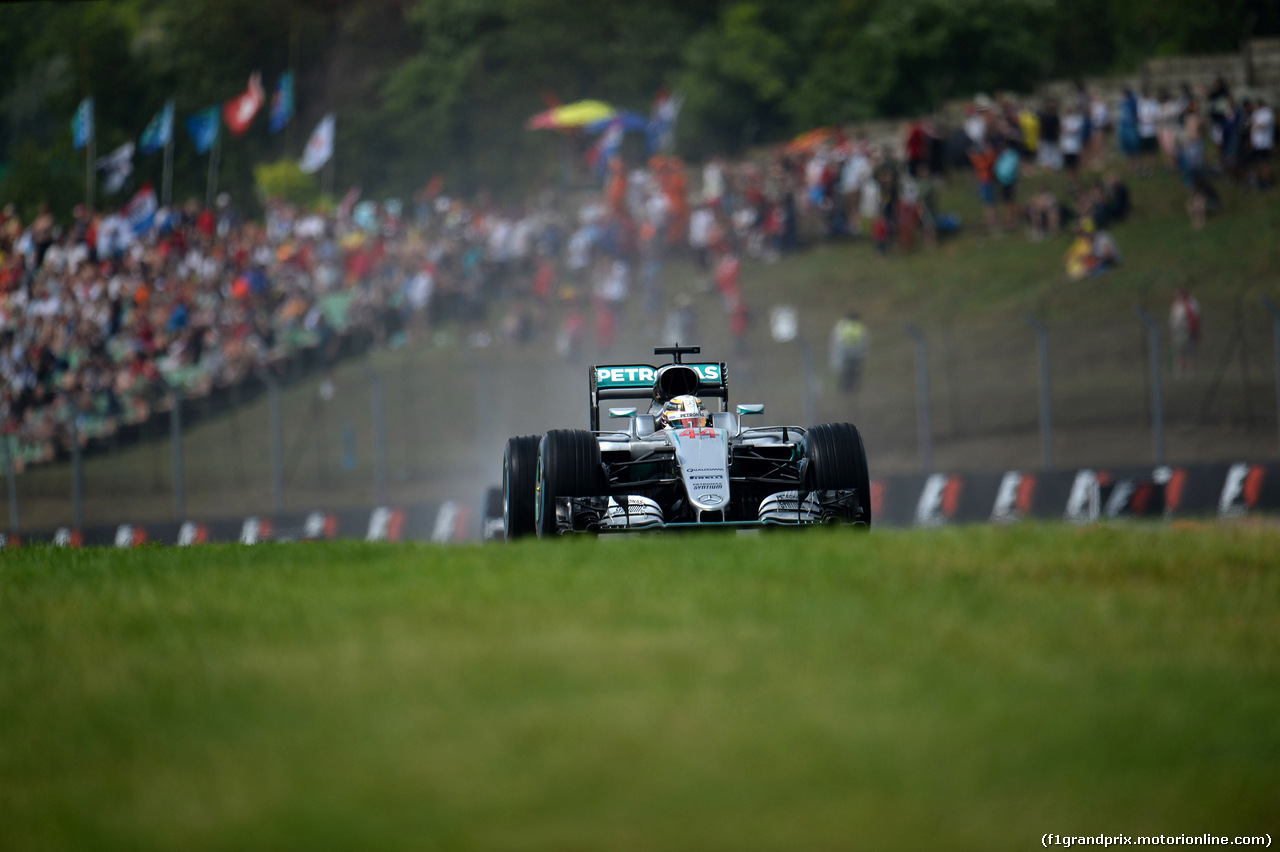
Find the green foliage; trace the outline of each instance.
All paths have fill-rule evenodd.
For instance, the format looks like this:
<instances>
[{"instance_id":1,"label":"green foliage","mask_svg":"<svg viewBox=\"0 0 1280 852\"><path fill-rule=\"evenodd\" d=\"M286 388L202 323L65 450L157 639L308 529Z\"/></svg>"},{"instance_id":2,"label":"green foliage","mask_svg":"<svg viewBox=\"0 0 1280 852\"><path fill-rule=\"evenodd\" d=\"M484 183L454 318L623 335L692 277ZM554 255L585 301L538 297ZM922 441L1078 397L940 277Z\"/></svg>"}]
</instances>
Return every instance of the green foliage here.
<instances>
[{"instance_id":1,"label":"green foliage","mask_svg":"<svg viewBox=\"0 0 1280 852\"><path fill-rule=\"evenodd\" d=\"M771 17L760 2L739 2L727 8L716 26L703 30L690 40L684 52L685 69L678 81L679 88L685 93L687 116L681 131L683 140L692 140L692 148L741 147L774 136L785 129L785 102L794 74L795 54Z\"/></svg>"},{"instance_id":2,"label":"green foliage","mask_svg":"<svg viewBox=\"0 0 1280 852\"><path fill-rule=\"evenodd\" d=\"M85 189L85 169L83 153L72 152L69 142L46 149L29 140L21 144L14 155L11 168L0 185L0 197L7 203L15 203L23 221L30 221L41 204L48 204L51 211L68 212L78 203L83 201Z\"/></svg>"},{"instance_id":3,"label":"green foliage","mask_svg":"<svg viewBox=\"0 0 1280 852\"><path fill-rule=\"evenodd\" d=\"M261 164L254 167L254 176L260 199L264 200L276 198L285 200L295 204L309 206L319 200L320 192L317 177L303 172L298 165L298 161L292 158L285 158L274 162Z\"/></svg>"}]
</instances>

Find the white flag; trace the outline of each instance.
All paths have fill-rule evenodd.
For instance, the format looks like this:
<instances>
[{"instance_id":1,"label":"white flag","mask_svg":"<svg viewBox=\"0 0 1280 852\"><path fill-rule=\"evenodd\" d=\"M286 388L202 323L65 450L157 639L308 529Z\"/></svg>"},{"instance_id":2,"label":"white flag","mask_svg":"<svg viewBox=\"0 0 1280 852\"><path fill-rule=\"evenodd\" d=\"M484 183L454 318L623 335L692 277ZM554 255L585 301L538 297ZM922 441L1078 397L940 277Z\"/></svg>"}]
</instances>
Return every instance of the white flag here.
<instances>
[{"instance_id":1,"label":"white flag","mask_svg":"<svg viewBox=\"0 0 1280 852\"><path fill-rule=\"evenodd\" d=\"M113 194L121 189L127 179L133 173L133 165L132 160L135 150L135 142L129 141L111 153L99 158L96 165L99 170L104 172L104 189L109 194Z\"/></svg>"},{"instance_id":2,"label":"white flag","mask_svg":"<svg viewBox=\"0 0 1280 852\"><path fill-rule=\"evenodd\" d=\"M318 171L332 158L334 151L335 117L331 113L324 116L316 127L308 141L299 165L303 173L312 174Z\"/></svg>"}]
</instances>

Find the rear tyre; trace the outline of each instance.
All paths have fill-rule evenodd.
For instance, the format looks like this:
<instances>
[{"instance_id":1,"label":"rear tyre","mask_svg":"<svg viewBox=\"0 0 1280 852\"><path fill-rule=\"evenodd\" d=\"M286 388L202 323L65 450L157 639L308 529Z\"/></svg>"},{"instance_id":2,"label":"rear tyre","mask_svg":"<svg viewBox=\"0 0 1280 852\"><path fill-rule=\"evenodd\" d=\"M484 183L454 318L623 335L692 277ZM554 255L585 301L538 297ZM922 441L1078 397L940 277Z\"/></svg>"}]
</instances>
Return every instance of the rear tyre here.
<instances>
[{"instance_id":1,"label":"rear tyre","mask_svg":"<svg viewBox=\"0 0 1280 852\"><path fill-rule=\"evenodd\" d=\"M539 435L512 437L507 443L504 453L503 468L502 507L505 533L508 540L534 535L537 531L535 526Z\"/></svg>"},{"instance_id":2,"label":"rear tyre","mask_svg":"<svg viewBox=\"0 0 1280 852\"><path fill-rule=\"evenodd\" d=\"M554 535L557 531L555 504L556 498L597 496L605 492L605 486L598 440L591 432L580 430L551 430L541 441L538 457L538 466L535 526L539 537Z\"/></svg>"},{"instance_id":3,"label":"rear tyre","mask_svg":"<svg viewBox=\"0 0 1280 852\"><path fill-rule=\"evenodd\" d=\"M851 423L832 423L810 427L805 436L806 454L810 462L810 487L814 490L856 490L859 506L846 520L869 527L872 521L869 474L865 448L859 430Z\"/></svg>"}]
</instances>

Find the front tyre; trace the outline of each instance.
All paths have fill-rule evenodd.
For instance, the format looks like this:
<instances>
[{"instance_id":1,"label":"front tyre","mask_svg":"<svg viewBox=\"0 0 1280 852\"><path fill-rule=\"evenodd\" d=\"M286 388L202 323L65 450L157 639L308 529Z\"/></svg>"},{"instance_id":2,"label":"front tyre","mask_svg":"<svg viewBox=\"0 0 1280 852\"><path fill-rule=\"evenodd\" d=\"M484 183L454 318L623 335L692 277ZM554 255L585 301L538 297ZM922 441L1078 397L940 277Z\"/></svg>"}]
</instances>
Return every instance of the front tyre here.
<instances>
[{"instance_id":1,"label":"front tyre","mask_svg":"<svg viewBox=\"0 0 1280 852\"><path fill-rule=\"evenodd\" d=\"M540 437L535 435L510 438L504 450L502 495L504 528L508 540L534 535L535 531L537 480L537 465Z\"/></svg>"},{"instance_id":2,"label":"front tyre","mask_svg":"<svg viewBox=\"0 0 1280 852\"><path fill-rule=\"evenodd\" d=\"M556 498L599 496L605 489L598 439L590 432L582 430L551 430L541 441L538 456L538 465L535 527L539 537L555 535L557 531Z\"/></svg>"},{"instance_id":3,"label":"front tyre","mask_svg":"<svg viewBox=\"0 0 1280 852\"><path fill-rule=\"evenodd\" d=\"M805 436L806 454L810 462L810 486L814 491L831 490L855 490L857 497L857 508L846 518L849 522L870 527L872 520L869 472L865 448L859 430L851 423L831 423L810 427Z\"/></svg>"}]
</instances>

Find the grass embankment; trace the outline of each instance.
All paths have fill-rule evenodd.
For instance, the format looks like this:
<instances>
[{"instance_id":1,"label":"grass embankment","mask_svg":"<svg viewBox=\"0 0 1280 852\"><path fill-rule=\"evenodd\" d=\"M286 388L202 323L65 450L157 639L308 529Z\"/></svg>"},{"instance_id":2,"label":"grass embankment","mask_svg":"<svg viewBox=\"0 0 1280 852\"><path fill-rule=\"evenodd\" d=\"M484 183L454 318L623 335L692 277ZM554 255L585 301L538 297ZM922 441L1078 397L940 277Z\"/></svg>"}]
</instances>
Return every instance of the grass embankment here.
<instances>
[{"instance_id":1,"label":"grass embankment","mask_svg":"<svg viewBox=\"0 0 1280 852\"><path fill-rule=\"evenodd\" d=\"M1035 338L1024 317L1035 314L1050 327L1057 466L1133 465L1152 461L1145 336L1132 309L1144 305L1164 328L1174 289L1189 285L1204 304L1204 338L1198 371L1188 378L1163 377L1169 462L1270 458L1276 453L1272 325L1259 297L1280 298L1280 193L1255 194L1223 186L1224 208L1202 232L1192 232L1185 211L1186 191L1172 174L1131 181L1134 215L1113 230L1125 258L1123 267L1097 278L1069 284L1061 267L1066 238L1032 244L1022 232L987 235L970 178L962 173L940 192L940 210L960 212L968 227L935 249L878 257L866 242L818 245L775 264L746 264L742 284L755 323L736 353L716 296L704 291L692 267L677 257L665 269L667 303L681 291L693 294L699 315L697 340L707 357L729 362L732 400L766 403L765 422L805 425L799 349L770 341L768 309L783 302L798 306L801 331L813 343L824 383L818 400L818 421L854 420L864 432L874 476L918 468L914 351L902 323L913 321L930 337L934 463L943 470L1038 468L1040 459ZM457 344L377 353L369 362L387 381L391 501L478 498L481 487L499 482L502 443L508 436L585 425L587 363L652 362L662 323L645 318L638 295L622 321L619 343L608 353L589 345L580 363L567 364L553 352L554 312L542 337L528 346L469 350ZM338 370L338 398L321 404L315 378L285 392L286 507L298 511L373 503L373 433L368 376L363 361ZM237 413L192 427L186 445L187 513L198 519L266 512L272 505L267 402L264 397ZM147 522L172 518L171 449L165 438L86 463L86 523ZM825 344L833 319L849 306L860 307L874 336L862 392L856 399L839 394L825 367ZM71 523L70 473L64 465L32 471L18 479L23 525L30 530ZM1065 177L1025 178L1023 198L1044 181L1065 198Z\"/></svg>"},{"instance_id":2,"label":"grass embankment","mask_svg":"<svg viewBox=\"0 0 1280 852\"><path fill-rule=\"evenodd\" d=\"M4 555L0 575L0 849L474 848L535 849L1031 848L1045 834L1276 834L1280 769L1280 531L1224 525L1191 530L1030 526L861 536L835 530L757 538L699 537L453 548L332 544L127 551L21 551Z\"/></svg>"}]
</instances>

